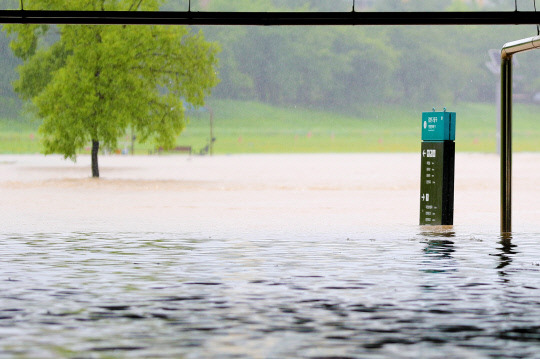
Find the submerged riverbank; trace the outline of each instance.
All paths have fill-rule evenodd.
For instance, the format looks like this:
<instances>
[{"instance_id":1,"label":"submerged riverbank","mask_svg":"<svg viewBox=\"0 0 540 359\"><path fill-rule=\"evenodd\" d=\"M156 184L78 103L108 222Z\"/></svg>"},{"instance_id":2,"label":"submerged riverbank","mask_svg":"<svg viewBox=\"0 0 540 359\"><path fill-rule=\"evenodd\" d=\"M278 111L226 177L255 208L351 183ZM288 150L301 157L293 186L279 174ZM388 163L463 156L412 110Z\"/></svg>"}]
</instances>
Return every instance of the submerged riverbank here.
<instances>
[{"instance_id":1,"label":"submerged riverbank","mask_svg":"<svg viewBox=\"0 0 540 359\"><path fill-rule=\"evenodd\" d=\"M243 233L300 235L338 233L354 235L358 231L415 228L418 224L420 161L419 154L335 154L192 156L102 156L100 162L102 179L90 179L89 156L80 156L77 164L57 156L23 155L0 155L0 190L2 213L0 223L4 233L15 232L115 231L184 232L203 237L222 234L226 235ZM455 201L455 227L465 226L472 230L497 232L499 227L499 159L497 155L458 153L456 157ZM540 154L519 153L514 155L514 230L540 230L540 187Z\"/></svg>"}]
</instances>

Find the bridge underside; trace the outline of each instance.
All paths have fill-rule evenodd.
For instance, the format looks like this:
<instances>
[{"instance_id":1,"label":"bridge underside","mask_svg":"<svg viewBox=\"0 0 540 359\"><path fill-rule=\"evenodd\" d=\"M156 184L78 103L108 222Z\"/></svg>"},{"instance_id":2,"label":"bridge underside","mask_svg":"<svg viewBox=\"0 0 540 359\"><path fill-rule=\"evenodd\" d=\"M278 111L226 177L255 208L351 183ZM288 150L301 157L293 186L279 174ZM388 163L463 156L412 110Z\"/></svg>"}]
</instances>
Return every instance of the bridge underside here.
<instances>
[{"instance_id":1,"label":"bridge underside","mask_svg":"<svg viewBox=\"0 0 540 359\"><path fill-rule=\"evenodd\" d=\"M274 26L297 25L446 25L503 25L536 24L540 23L540 13L530 11L518 12L499 11L495 12L195 12L191 11L181 12L107 11L57 11L35 10L0 10L0 23L53 24L74 24L105 25L109 24L160 25L243 25Z\"/></svg>"}]
</instances>

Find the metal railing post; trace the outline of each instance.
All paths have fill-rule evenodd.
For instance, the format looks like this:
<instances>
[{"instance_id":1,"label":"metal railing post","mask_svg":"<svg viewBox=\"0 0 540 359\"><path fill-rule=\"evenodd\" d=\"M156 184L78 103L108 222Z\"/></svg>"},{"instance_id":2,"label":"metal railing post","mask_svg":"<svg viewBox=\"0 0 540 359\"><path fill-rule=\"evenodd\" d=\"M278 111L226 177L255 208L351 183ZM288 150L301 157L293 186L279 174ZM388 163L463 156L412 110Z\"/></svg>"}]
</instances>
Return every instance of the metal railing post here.
<instances>
[{"instance_id":1,"label":"metal railing post","mask_svg":"<svg viewBox=\"0 0 540 359\"><path fill-rule=\"evenodd\" d=\"M500 186L501 192L501 233L511 233L511 217L512 205L511 201L512 193L512 188L511 184L512 180L512 56L517 53L540 48L540 36L536 36L507 43L502 47L501 54L501 116L500 127L501 169L500 167L501 182Z\"/></svg>"},{"instance_id":2,"label":"metal railing post","mask_svg":"<svg viewBox=\"0 0 540 359\"><path fill-rule=\"evenodd\" d=\"M501 197L501 233L507 233L511 232L511 201L512 161L512 57L509 56L501 60L501 109L500 132L500 137L501 181L500 185Z\"/></svg>"}]
</instances>

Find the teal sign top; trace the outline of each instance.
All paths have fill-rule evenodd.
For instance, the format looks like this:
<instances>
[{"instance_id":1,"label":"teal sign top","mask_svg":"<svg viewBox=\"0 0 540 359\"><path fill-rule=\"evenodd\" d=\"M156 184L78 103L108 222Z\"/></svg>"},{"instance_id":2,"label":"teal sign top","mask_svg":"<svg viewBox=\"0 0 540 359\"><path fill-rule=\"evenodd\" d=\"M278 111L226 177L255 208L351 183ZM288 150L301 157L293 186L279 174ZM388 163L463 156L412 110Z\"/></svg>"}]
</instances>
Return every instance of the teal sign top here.
<instances>
[{"instance_id":1,"label":"teal sign top","mask_svg":"<svg viewBox=\"0 0 540 359\"><path fill-rule=\"evenodd\" d=\"M448 140L455 141L456 117L456 112L422 112L422 141L443 141Z\"/></svg>"}]
</instances>

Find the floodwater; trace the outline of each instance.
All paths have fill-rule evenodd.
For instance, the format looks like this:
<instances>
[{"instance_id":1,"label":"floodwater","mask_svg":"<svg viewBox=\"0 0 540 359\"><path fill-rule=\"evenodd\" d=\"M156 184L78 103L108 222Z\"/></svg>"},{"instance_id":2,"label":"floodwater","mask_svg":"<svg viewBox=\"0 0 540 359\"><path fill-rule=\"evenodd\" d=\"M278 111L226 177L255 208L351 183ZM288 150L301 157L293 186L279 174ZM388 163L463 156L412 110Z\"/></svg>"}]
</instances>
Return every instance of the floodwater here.
<instances>
[{"instance_id":1,"label":"floodwater","mask_svg":"<svg viewBox=\"0 0 540 359\"><path fill-rule=\"evenodd\" d=\"M443 358L539 358L540 347L540 218L537 207L540 154L517 154L514 159L515 191L514 232L511 237L498 235L498 158L493 155L457 154L455 225L448 227L418 227L420 157L414 154L365 155L299 155L188 157L103 157L101 180L88 179L87 158L74 165L55 157L23 156L0 156L0 358Z\"/></svg>"}]
</instances>

